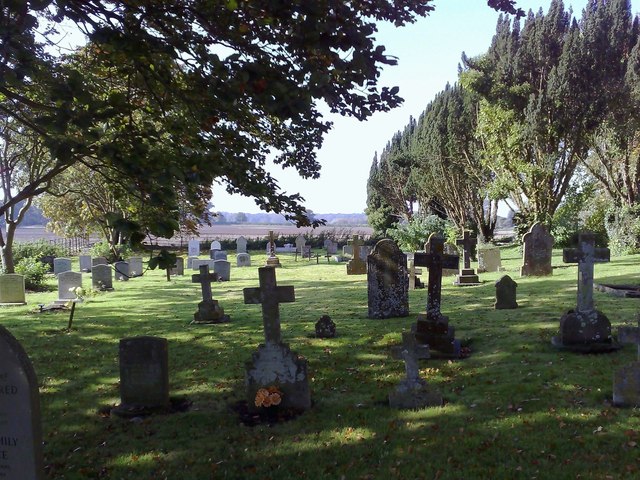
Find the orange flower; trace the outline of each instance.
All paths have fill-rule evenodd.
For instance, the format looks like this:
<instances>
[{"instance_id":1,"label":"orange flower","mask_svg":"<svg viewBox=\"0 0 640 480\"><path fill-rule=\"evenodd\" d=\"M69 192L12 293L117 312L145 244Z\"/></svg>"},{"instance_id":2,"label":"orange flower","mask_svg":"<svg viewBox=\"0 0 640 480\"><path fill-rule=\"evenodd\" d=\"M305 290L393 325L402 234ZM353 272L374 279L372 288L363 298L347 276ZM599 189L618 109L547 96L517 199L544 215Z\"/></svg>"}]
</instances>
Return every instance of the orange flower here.
<instances>
[{"instance_id":1,"label":"orange flower","mask_svg":"<svg viewBox=\"0 0 640 480\"><path fill-rule=\"evenodd\" d=\"M281 402L281 395L278 393L272 393L270 397L271 403L272 405L276 406L280 404Z\"/></svg>"},{"instance_id":2,"label":"orange flower","mask_svg":"<svg viewBox=\"0 0 640 480\"><path fill-rule=\"evenodd\" d=\"M272 404L271 398L272 397L268 396L266 397L265 397L262 403L262 406L265 407L270 407Z\"/></svg>"}]
</instances>

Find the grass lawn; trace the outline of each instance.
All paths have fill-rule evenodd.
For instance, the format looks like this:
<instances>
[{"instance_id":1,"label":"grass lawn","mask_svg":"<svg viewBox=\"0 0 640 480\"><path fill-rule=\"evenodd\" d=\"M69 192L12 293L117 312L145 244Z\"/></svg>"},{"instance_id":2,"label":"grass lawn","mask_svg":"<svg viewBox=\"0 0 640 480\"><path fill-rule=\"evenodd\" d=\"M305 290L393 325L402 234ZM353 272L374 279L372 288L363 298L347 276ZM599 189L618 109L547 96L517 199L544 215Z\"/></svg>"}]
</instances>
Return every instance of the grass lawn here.
<instances>
[{"instance_id":1,"label":"grass lawn","mask_svg":"<svg viewBox=\"0 0 640 480\"><path fill-rule=\"evenodd\" d=\"M191 283L191 273L167 282L162 271L149 271L141 278L114 284L114 292L94 294L76 308L73 331L66 332L68 313L36 313L38 303L48 303L58 297L54 291L27 295L28 306L0 308L0 322L17 337L31 357L39 379L47 479L262 479L323 478L332 479L423 478L427 479L636 478L640 476L640 410L611 408L613 371L637 359L633 345L611 354L585 355L556 351L550 343L564 311L575 306L577 265L563 265L560 251L554 252L554 276L543 278L519 278L520 254L516 248L502 250L503 266L518 283L518 310L493 310L494 283L503 273L480 274L481 286L461 288L452 286L453 277L444 277L442 309L459 338L471 340L472 356L463 360L420 360L421 375L444 394L445 406L417 411L393 411L386 404L388 394L404 375L404 363L390 358L390 347L399 344L402 330L407 330L426 304L426 290L410 291L410 317L381 320L367 319L366 276L346 276L346 265L295 261L291 255L280 254L283 268L277 270L278 285L294 285L296 302L280 305L283 340L307 358L314 408L293 420L275 425L244 426L231 406L243 398L244 365L263 338L260 305L243 305L242 288L258 286L258 270L266 258L263 252L252 254L253 268L232 268L232 281L213 285L213 293L233 321L216 325L189 325L201 295L199 285ZM188 412L130 421L98 414L100 409L119 402L118 340L124 336L151 335L168 338L171 396L186 396L194 403ZM595 306L609 317L614 328L635 323L638 299L617 298L595 291ZM595 267L596 282L639 283L638 256L625 256ZM313 339L314 323L325 313L336 322L339 336L334 339ZM90 289L90 276L85 273L84 287Z\"/></svg>"}]
</instances>

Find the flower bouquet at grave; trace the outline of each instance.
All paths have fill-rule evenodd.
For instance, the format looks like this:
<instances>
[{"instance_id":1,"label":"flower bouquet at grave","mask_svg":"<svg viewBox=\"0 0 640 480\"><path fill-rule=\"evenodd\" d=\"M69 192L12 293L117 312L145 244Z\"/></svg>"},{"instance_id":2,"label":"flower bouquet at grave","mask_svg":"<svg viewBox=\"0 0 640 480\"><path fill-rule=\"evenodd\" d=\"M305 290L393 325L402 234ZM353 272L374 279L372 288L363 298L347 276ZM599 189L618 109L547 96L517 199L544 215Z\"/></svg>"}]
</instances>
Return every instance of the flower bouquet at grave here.
<instances>
[{"instance_id":1,"label":"flower bouquet at grave","mask_svg":"<svg viewBox=\"0 0 640 480\"><path fill-rule=\"evenodd\" d=\"M271 386L266 388L262 388L257 391L255 399L255 407L262 407L266 408L275 407L281 404L283 394L276 386Z\"/></svg>"}]
</instances>

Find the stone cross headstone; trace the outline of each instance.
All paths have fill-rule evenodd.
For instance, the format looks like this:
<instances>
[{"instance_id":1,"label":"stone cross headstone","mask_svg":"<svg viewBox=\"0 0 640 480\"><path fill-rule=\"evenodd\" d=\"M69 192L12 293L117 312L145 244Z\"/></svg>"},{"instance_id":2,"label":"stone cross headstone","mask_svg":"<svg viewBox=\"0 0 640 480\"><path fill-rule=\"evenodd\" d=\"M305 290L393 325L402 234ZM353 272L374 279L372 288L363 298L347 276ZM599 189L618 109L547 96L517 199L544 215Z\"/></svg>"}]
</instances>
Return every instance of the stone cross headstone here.
<instances>
[{"instance_id":1,"label":"stone cross headstone","mask_svg":"<svg viewBox=\"0 0 640 480\"><path fill-rule=\"evenodd\" d=\"M108 264L108 262L106 258L104 257L95 257L93 258L92 259L92 267L97 265L104 264Z\"/></svg>"},{"instance_id":2,"label":"stone cross headstone","mask_svg":"<svg viewBox=\"0 0 640 480\"><path fill-rule=\"evenodd\" d=\"M141 257L131 257L126 260L129 265L130 278L139 277L143 275L143 261Z\"/></svg>"},{"instance_id":3,"label":"stone cross headstone","mask_svg":"<svg viewBox=\"0 0 640 480\"><path fill-rule=\"evenodd\" d=\"M553 275L552 263L552 250L554 239L548 232L545 226L538 222L535 222L527 233L523 235L523 263L520 274L522 276L542 276Z\"/></svg>"},{"instance_id":4,"label":"stone cross headstone","mask_svg":"<svg viewBox=\"0 0 640 480\"><path fill-rule=\"evenodd\" d=\"M392 408L407 409L417 409L432 406L441 406L443 402L442 396L436 391L431 388L419 375L418 359L430 358L429 345L422 345L417 342L414 334L407 332L403 332L402 337L403 341L402 346L392 348L392 358L404 360L405 364L405 377L389 395L389 404Z\"/></svg>"},{"instance_id":5,"label":"stone cross headstone","mask_svg":"<svg viewBox=\"0 0 640 480\"><path fill-rule=\"evenodd\" d=\"M332 321L331 317L327 315L322 315L315 325L316 338L334 338L336 335L336 324Z\"/></svg>"},{"instance_id":6,"label":"stone cross headstone","mask_svg":"<svg viewBox=\"0 0 640 480\"><path fill-rule=\"evenodd\" d=\"M236 239L236 253L247 253L247 241L245 237L241 236Z\"/></svg>"},{"instance_id":7,"label":"stone cross headstone","mask_svg":"<svg viewBox=\"0 0 640 480\"><path fill-rule=\"evenodd\" d=\"M517 284L509 275L505 275L495 282L496 294L496 300L494 304L495 309L514 309L518 307L516 296Z\"/></svg>"},{"instance_id":8,"label":"stone cross headstone","mask_svg":"<svg viewBox=\"0 0 640 480\"><path fill-rule=\"evenodd\" d=\"M115 262L113 266L116 280L121 281L128 281L131 276L130 273L130 267L129 263L123 261Z\"/></svg>"},{"instance_id":9,"label":"stone cross headstone","mask_svg":"<svg viewBox=\"0 0 640 480\"><path fill-rule=\"evenodd\" d=\"M471 262L472 248L476 243L477 240L475 236L471 234L468 230L464 230L462 238L456 240L456 244L463 247L463 266L460 270L453 285L462 286L476 285L480 283L478 277L473 268L471 268Z\"/></svg>"},{"instance_id":10,"label":"stone cross headstone","mask_svg":"<svg viewBox=\"0 0 640 480\"><path fill-rule=\"evenodd\" d=\"M274 233L273 231L269 231L269 245L268 243L269 254L266 262L266 266L275 267L280 267L281 265L279 259L276 254L276 249Z\"/></svg>"},{"instance_id":11,"label":"stone cross headstone","mask_svg":"<svg viewBox=\"0 0 640 480\"><path fill-rule=\"evenodd\" d=\"M100 264L93 267L91 274L92 276L92 288L102 291L106 291L113 290L113 278L112 267L109 265Z\"/></svg>"},{"instance_id":12,"label":"stone cross headstone","mask_svg":"<svg viewBox=\"0 0 640 480\"><path fill-rule=\"evenodd\" d=\"M40 404L37 378L31 362L23 347L7 329L0 325L0 383L1 387L0 402L0 478L16 480L43 480L45 476L42 447Z\"/></svg>"},{"instance_id":13,"label":"stone cross headstone","mask_svg":"<svg viewBox=\"0 0 640 480\"><path fill-rule=\"evenodd\" d=\"M226 260L214 260L214 266L213 270L218 276L218 281L229 281L230 279L231 264Z\"/></svg>"},{"instance_id":14,"label":"stone cross headstone","mask_svg":"<svg viewBox=\"0 0 640 480\"><path fill-rule=\"evenodd\" d=\"M576 308L568 311L560 320L560 333L552 341L555 346L583 352L616 350L620 345L612 339L610 321L603 313L595 309L593 303L594 262L608 262L610 257L609 249L603 248L595 248L595 235L591 232L580 232L578 240L578 249L563 249L563 262L568 263L578 263L578 280L577 303Z\"/></svg>"},{"instance_id":15,"label":"stone cross headstone","mask_svg":"<svg viewBox=\"0 0 640 480\"><path fill-rule=\"evenodd\" d=\"M636 345L637 349L637 357L636 361L624 366L614 374L613 389L613 403L615 406L630 407L640 407L640 315L638 315L638 327L620 327L618 333L618 341L621 343L631 343Z\"/></svg>"},{"instance_id":16,"label":"stone cross headstone","mask_svg":"<svg viewBox=\"0 0 640 480\"><path fill-rule=\"evenodd\" d=\"M259 389L274 386L282 392L282 400L281 407L302 411L310 408L311 402L307 371L307 363L304 358L291 351L288 345L281 342L281 333L279 304L286 302L295 302L295 296L293 286L278 286L276 282L275 268L271 267L260 267L259 272L259 280L260 286L256 288L247 288L243 290L245 304L261 304L265 339L265 343L260 345L247 364L245 379L248 407L252 410L256 410L254 400Z\"/></svg>"},{"instance_id":17,"label":"stone cross headstone","mask_svg":"<svg viewBox=\"0 0 640 480\"><path fill-rule=\"evenodd\" d=\"M15 305L26 305L25 284L25 280L23 275L17 274L4 274L0 276L0 305L6 306Z\"/></svg>"},{"instance_id":18,"label":"stone cross headstone","mask_svg":"<svg viewBox=\"0 0 640 480\"><path fill-rule=\"evenodd\" d=\"M218 281L218 274L211 272L210 274L208 265L201 265L199 268L200 273L192 275L192 283L200 283L202 290L202 300L198 305L198 310L194 315L193 323L221 323L230 321L230 317L224 314L224 309L220 306L218 301L213 299L211 287L211 283Z\"/></svg>"},{"instance_id":19,"label":"stone cross headstone","mask_svg":"<svg viewBox=\"0 0 640 480\"><path fill-rule=\"evenodd\" d=\"M179 256L177 257L176 258L176 262L174 267L170 269L170 275L173 276L175 275L180 276L184 275L184 258Z\"/></svg>"},{"instance_id":20,"label":"stone cross headstone","mask_svg":"<svg viewBox=\"0 0 640 480\"><path fill-rule=\"evenodd\" d=\"M67 271L59 274L57 278L58 282L58 303L66 303L71 300L80 302L83 300L78 299L74 290L79 287L82 288L82 273L69 271Z\"/></svg>"},{"instance_id":21,"label":"stone cross headstone","mask_svg":"<svg viewBox=\"0 0 640 480\"><path fill-rule=\"evenodd\" d=\"M408 276L406 255L401 251L393 240L383 239L378 242L367 259L368 309L368 318L375 318L379 319L408 316L409 312L408 297Z\"/></svg>"},{"instance_id":22,"label":"stone cross headstone","mask_svg":"<svg viewBox=\"0 0 640 480\"><path fill-rule=\"evenodd\" d=\"M416 266L428 267L428 279L426 314L419 314L416 323L411 327L419 343L429 345L432 351L437 351L446 356L459 358L461 351L460 341L455 339L455 328L449 325L448 318L441 311L441 294L442 272L443 268L453 269L458 267L459 259L457 255L444 255L444 238L437 234L432 234L425 247L426 253L418 252L414 253L414 262Z\"/></svg>"},{"instance_id":23,"label":"stone cross headstone","mask_svg":"<svg viewBox=\"0 0 640 480\"><path fill-rule=\"evenodd\" d=\"M295 243L296 247L296 251L301 254L303 253L303 249L306 245L306 241L305 237L301 234L299 234L296 238Z\"/></svg>"},{"instance_id":24,"label":"stone cross headstone","mask_svg":"<svg viewBox=\"0 0 640 480\"><path fill-rule=\"evenodd\" d=\"M367 273L367 264L361 259L360 254L360 250L364 243L360 236L355 235L349 243L353 250L353 255L352 259L348 262L347 267L347 275L362 275Z\"/></svg>"},{"instance_id":25,"label":"stone cross headstone","mask_svg":"<svg viewBox=\"0 0 640 480\"><path fill-rule=\"evenodd\" d=\"M236 263L238 267L244 267L251 266L251 256L247 253L238 253L236 256Z\"/></svg>"},{"instance_id":26,"label":"stone cross headstone","mask_svg":"<svg viewBox=\"0 0 640 480\"><path fill-rule=\"evenodd\" d=\"M146 336L133 337L121 339L119 345L120 388L121 404L111 410L119 416L132 417L168 409L170 405L169 392L168 351L168 343L165 338Z\"/></svg>"},{"instance_id":27,"label":"stone cross headstone","mask_svg":"<svg viewBox=\"0 0 640 480\"><path fill-rule=\"evenodd\" d=\"M188 256L191 257L198 257L200 254L200 244L199 240L190 240L188 243Z\"/></svg>"},{"instance_id":28,"label":"stone cross headstone","mask_svg":"<svg viewBox=\"0 0 640 480\"><path fill-rule=\"evenodd\" d=\"M80 255L79 258L79 268L81 272L85 272L86 273L91 272L92 264L92 259L90 255Z\"/></svg>"},{"instance_id":29,"label":"stone cross headstone","mask_svg":"<svg viewBox=\"0 0 640 480\"><path fill-rule=\"evenodd\" d=\"M72 260L69 258L62 257L58 257L54 259L54 274L57 275L63 272L72 270Z\"/></svg>"}]
</instances>

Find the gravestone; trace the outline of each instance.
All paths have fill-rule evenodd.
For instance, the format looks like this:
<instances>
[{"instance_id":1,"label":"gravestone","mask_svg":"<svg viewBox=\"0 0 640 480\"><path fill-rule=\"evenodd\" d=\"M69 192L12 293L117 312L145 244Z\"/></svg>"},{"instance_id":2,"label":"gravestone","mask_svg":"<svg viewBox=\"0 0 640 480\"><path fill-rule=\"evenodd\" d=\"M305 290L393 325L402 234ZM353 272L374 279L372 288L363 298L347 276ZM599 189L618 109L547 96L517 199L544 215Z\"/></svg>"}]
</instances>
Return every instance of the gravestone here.
<instances>
[{"instance_id":1,"label":"gravestone","mask_svg":"<svg viewBox=\"0 0 640 480\"><path fill-rule=\"evenodd\" d=\"M173 268L170 269L170 275L172 276L176 276L174 275L180 276L184 275L184 258L179 256L176 257L176 262Z\"/></svg>"},{"instance_id":2,"label":"gravestone","mask_svg":"<svg viewBox=\"0 0 640 480\"><path fill-rule=\"evenodd\" d=\"M249 410L257 410L255 403L256 394L259 389L275 386L282 392L282 401L280 408L287 408L303 412L311 407L311 399L307 371L307 360L291 351L288 345L281 342L281 333L279 303L295 301L294 287L290 286L277 286L276 280L275 269L271 267L260 267L259 272L259 278L260 288L247 288L243 290L245 304L261 304L265 339L265 343L260 345L246 366L245 383Z\"/></svg>"},{"instance_id":3,"label":"gravestone","mask_svg":"<svg viewBox=\"0 0 640 480\"><path fill-rule=\"evenodd\" d=\"M416 323L412 325L412 331L419 343L429 345L431 352L436 351L447 357L459 358L461 353L461 346L459 340L455 339L455 328L449 325L448 318L441 313L441 294L442 272L443 268L457 269L459 262L459 256L444 254L444 238L437 234L432 234L425 246L426 253L418 252L414 253L414 262L416 266L428 267L428 279L426 314L419 314Z\"/></svg>"},{"instance_id":4,"label":"gravestone","mask_svg":"<svg viewBox=\"0 0 640 480\"><path fill-rule=\"evenodd\" d=\"M551 263L552 259L552 250L554 239L548 232L545 226L538 222L535 222L527 233L523 235L523 263L520 274L522 276L543 276L552 275L553 271Z\"/></svg>"},{"instance_id":5,"label":"gravestone","mask_svg":"<svg viewBox=\"0 0 640 480\"><path fill-rule=\"evenodd\" d=\"M274 235L273 231L269 231L268 253L268 257L266 262L266 266L275 267L280 267L281 265L279 259L276 255L276 248Z\"/></svg>"},{"instance_id":6,"label":"gravestone","mask_svg":"<svg viewBox=\"0 0 640 480\"><path fill-rule=\"evenodd\" d=\"M247 253L247 241L245 237L241 236L236 239L236 252L237 254L242 253Z\"/></svg>"},{"instance_id":7,"label":"gravestone","mask_svg":"<svg viewBox=\"0 0 640 480\"><path fill-rule=\"evenodd\" d=\"M628 343L635 344L637 348L637 360L623 367L614 374L613 389L613 403L615 406L628 407L640 407L640 315L638 315L638 327L620 326L618 332L618 341L621 343Z\"/></svg>"},{"instance_id":8,"label":"gravestone","mask_svg":"<svg viewBox=\"0 0 640 480\"><path fill-rule=\"evenodd\" d=\"M193 269L193 262L199 259L197 258L199 257L193 257L189 256L188 258L187 256L187 264L186 268L189 269ZM198 268L195 269L198 270Z\"/></svg>"},{"instance_id":9,"label":"gravestone","mask_svg":"<svg viewBox=\"0 0 640 480\"><path fill-rule=\"evenodd\" d=\"M216 260L227 260L227 252L222 250L215 250L217 251L213 251L213 259Z\"/></svg>"},{"instance_id":10,"label":"gravestone","mask_svg":"<svg viewBox=\"0 0 640 480\"><path fill-rule=\"evenodd\" d=\"M467 230L463 231L463 238L457 239L456 244L462 246L463 252L463 266L460 270L454 282L454 285L461 286L479 285L480 283L479 279L473 268L471 268L471 261L472 247L477 241L476 237Z\"/></svg>"},{"instance_id":11,"label":"gravestone","mask_svg":"<svg viewBox=\"0 0 640 480\"><path fill-rule=\"evenodd\" d=\"M92 259L90 255L80 255L79 258L79 268L81 272L83 272L87 273L91 272L92 264Z\"/></svg>"},{"instance_id":12,"label":"gravestone","mask_svg":"<svg viewBox=\"0 0 640 480\"><path fill-rule=\"evenodd\" d=\"M568 311L560 320L560 334L552 339L553 345L559 348L582 352L605 352L619 349L620 345L612 338L610 320L602 313L594 308L593 295L594 262L608 262L610 257L609 248L595 248L595 235L591 232L581 232L578 237L578 249L563 249L563 263L578 263L578 275L577 304L576 308Z\"/></svg>"},{"instance_id":13,"label":"gravestone","mask_svg":"<svg viewBox=\"0 0 640 480\"><path fill-rule=\"evenodd\" d=\"M337 254L337 251L338 245L330 239L326 239L324 242L324 247L326 251L327 255L333 255Z\"/></svg>"},{"instance_id":14,"label":"gravestone","mask_svg":"<svg viewBox=\"0 0 640 480\"><path fill-rule=\"evenodd\" d=\"M208 266L209 270L213 272L214 264L215 260L209 259L193 259L191 264L192 270L194 270L199 271L200 267L204 265Z\"/></svg>"},{"instance_id":15,"label":"gravestone","mask_svg":"<svg viewBox=\"0 0 640 480\"><path fill-rule=\"evenodd\" d=\"M499 280L495 282L496 294L496 300L494 304L495 309L514 309L518 307L516 300L517 283L508 275L504 275Z\"/></svg>"},{"instance_id":16,"label":"gravestone","mask_svg":"<svg viewBox=\"0 0 640 480\"><path fill-rule=\"evenodd\" d=\"M238 253L236 256L236 261L237 267L246 267L251 266L251 256L247 253Z\"/></svg>"},{"instance_id":17,"label":"gravestone","mask_svg":"<svg viewBox=\"0 0 640 480\"><path fill-rule=\"evenodd\" d=\"M168 409L170 405L169 394L168 353L168 341L164 338L145 336L134 337L121 339L119 343L120 389L121 403L111 411L116 414L125 417L132 417L151 413Z\"/></svg>"},{"instance_id":18,"label":"gravestone","mask_svg":"<svg viewBox=\"0 0 640 480\"><path fill-rule=\"evenodd\" d=\"M19 305L26 305L25 286L25 280L23 275L15 274L2 274L0 277L0 305L4 306Z\"/></svg>"},{"instance_id":19,"label":"gravestone","mask_svg":"<svg viewBox=\"0 0 640 480\"><path fill-rule=\"evenodd\" d=\"M403 341L402 346L392 348L392 357L396 359L402 359L405 363L405 378L395 388L389 395L389 404L391 408L406 409L418 409L433 406L440 406L444 403L441 394L429 386L426 381L419 376L418 359L423 359L430 358L429 346L418 344L414 335L408 332L403 332L402 337Z\"/></svg>"},{"instance_id":20,"label":"gravestone","mask_svg":"<svg viewBox=\"0 0 640 480\"><path fill-rule=\"evenodd\" d=\"M0 398L0 478L15 480L41 480L45 479L42 446L41 420L38 382L32 363L21 345L6 328L0 326L0 383L2 387Z\"/></svg>"},{"instance_id":21,"label":"gravestone","mask_svg":"<svg viewBox=\"0 0 640 480\"><path fill-rule=\"evenodd\" d=\"M306 245L306 241L305 237L301 234L299 234L296 238L295 243L296 247L296 251L301 254L303 254L303 249Z\"/></svg>"},{"instance_id":22,"label":"gravestone","mask_svg":"<svg viewBox=\"0 0 640 480\"><path fill-rule=\"evenodd\" d=\"M194 319L192 323L203 324L221 323L230 321L230 317L224 314L224 311L217 300L214 300L212 296L211 283L217 281L218 275L212 272L210 274L208 265L201 265L199 268L200 273L192 275L192 283L200 283L202 290L202 300L198 305L198 310L194 315Z\"/></svg>"},{"instance_id":23,"label":"gravestone","mask_svg":"<svg viewBox=\"0 0 640 480\"><path fill-rule=\"evenodd\" d=\"M131 257L126 260L129 265L130 278L139 277L143 275L143 262L141 257Z\"/></svg>"},{"instance_id":24,"label":"gravestone","mask_svg":"<svg viewBox=\"0 0 640 480\"><path fill-rule=\"evenodd\" d=\"M108 264L108 262L106 258L104 257L96 257L92 258L92 267L102 264Z\"/></svg>"},{"instance_id":25,"label":"gravestone","mask_svg":"<svg viewBox=\"0 0 640 480\"><path fill-rule=\"evenodd\" d=\"M360 252L361 248L364 244L363 240L356 234L351 241L349 241L351 248L352 246L353 255L352 259L348 262L347 267L347 275L362 275L367 273L367 264L361 259Z\"/></svg>"},{"instance_id":26,"label":"gravestone","mask_svg":"<svg viewBox=\"0 0 640 480\"><path fill-rule=\"evenodd\" d=\"M368 318L382 319L386 318L407 316L409 312L408 299L408 276L406 255L401 251L393 240L383 239L378 242L367 259L368 311Z\"/></svg>"},{"instance_id":27,"label":"gravestone","mask_svg":"<svg viewBox=\"0 0 640 480\"><path fill-rule=\"evenodd\" d=\"M478 245L477 249L478 265L478 273L499 271L502 269L501 262L501 257L500 250L497 246L484 244L485 245Z\"/></svg>"},{"instance_id":28,"label":"gravestone","mask_svg":"<svg viewBox=\"0 0 640 480\"><path fill-rule=\"evenodd\" d=\"M221 250L221 244L219 241L215 240L211 242L210 249L211 250L215 251L216 250Z\"/></svg>"},{"instance_id":29,"label":"gravestone","mask_svg":"<svg viewBox=\"0 0 640 480\"><path fill-rule=\"evenodd\" d=\"M130 267L129 263L123 261L119 261L114 263L113 268L114 266L114 272L116 280L121 281L128 281L130 277Z\"/></svg>"},{"instance_id":30,"label":"gravestone","mask_svg":"<svg viewBox=\"0 0 640 480\"><path fill-rule=\"evenodd\" d=\"M113 280L112 267L109 265L100 264L93 267L91 274L92 276L92 288L98 290L102 291L106 291L113 290Z\"/></svg>"},{"instance_id":31,"label":"gravestone","mask_svg":"<svg viewBox=\"0 0 640 480\"><path fill-rule=\"evenodd\" d=\"M69 258L62 257L58 257L54 259L54 274L57 275L63 272L72 270L72 260Z\"/></svg>"},{"instance_id":32,"label":"gravestone","mask_svg":"<svg viewBox=\"0 0 640 480\"><path fill-rule=\"evenodd\" d=\"M336 325L328 315L322 315L315 325L316 338L334 338L336 335Z\"/></svg>"},{"instance_id":33,"label":"gravestone","mask_svg":"<svg viewBox=\"0 0 640 480\"><path fill-rule=\"evenodd\" d=\"M416 268L413 258L412 260L408 260L409 283L408 286L409 290L413 290L421 288L424 288L424 284L421 281L419 275L423 274L422 273L422 269Z\"/></svg>"},{"instance_id":34,"label":"gravestone","mask_svg":"<svg viewBox=\"0 0 640 480\"><path fill-rule=\"evenodd\" d=\"M66 303L71 300L71 301L82 302L82 299L78 299L74 290L79 287L82 288L82 273L69 271L60 273L57 277L58 283L58 298L57 303Z\"/></svg>"},{"instance_id":35,"label":"gravestone","mask_svg":"<svg viewBox=\"0 0 640 480\"><path fill-rule=\"evenodd\" d=\"M199 240L190 240L188 243L188 256L191 257L198 257L200 254L200 244Z\"/></svg>"},{"instance_id":36,"label":"gravestone","mask_svg":"<svg viewBox=\"0 0 640 480\"><path fill-rule=\"evenodd\" d=\"M41 257L39 261L43 264L48 266L48 273L52 273L54 270L54 261L55 257L51 255L46 255L42 257Z\"/></svg>"},{"instance_id":37,"label":"gravestone","mask_svg":"<svg viewBox=\"0 0 640 480\"><path fill-rule=\"evenodd\" d=\"M214 266L213 270L218 276L219 281L230 281L230 262L223 260L214 260Z\"/></svg>"}]
</instances>

